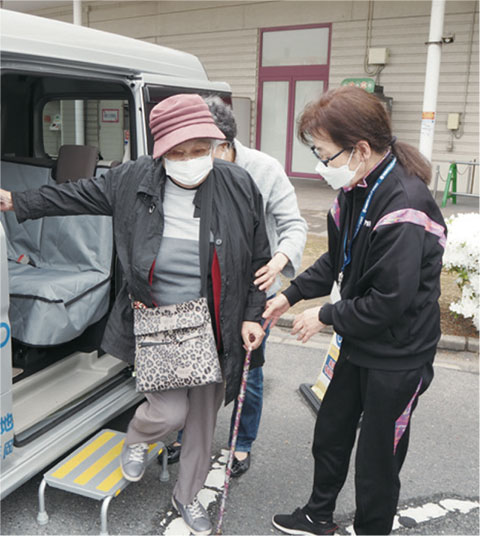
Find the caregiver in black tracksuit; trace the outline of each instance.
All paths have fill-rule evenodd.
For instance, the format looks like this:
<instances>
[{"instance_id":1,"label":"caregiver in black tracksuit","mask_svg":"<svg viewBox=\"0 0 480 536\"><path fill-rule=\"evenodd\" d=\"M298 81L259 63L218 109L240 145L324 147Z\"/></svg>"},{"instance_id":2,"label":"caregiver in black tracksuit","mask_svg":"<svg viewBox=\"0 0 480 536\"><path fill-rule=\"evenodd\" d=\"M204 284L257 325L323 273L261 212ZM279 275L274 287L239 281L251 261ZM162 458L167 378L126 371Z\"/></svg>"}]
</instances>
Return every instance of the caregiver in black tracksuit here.
<instances>
[{"instance_id":1,"label":"caregiver in black tracksuit","mask_svg":"<svg viewBox=\"0 0 480 536\"><path fill-rule=\"evenodd\" d=\"M356 508L354 527L356 534L387 534L391 531L400 491L399 473L407 452L411 416L419 396L428 388L433 376L432 365L440 332L439 294L442 256L447 235L443 218L427 187L431 173L429 163L411 146L396 141L391 132L390 121L380 101L362 89L344 87L328 92L307 107L300 118L299 135L304 142L310 144L319 161L316 169L330 185L341 190L328 216L328 251L292 282L290 287L268 304L264 316L272 322L299 300L328 295L332 289L332 303L310 309L295 318L293 333L304 342L326 325L331 325L343 339L333 378L322 402L316 422L313 449L315 464L313 491L307 504L292 514L274 516L273 525L290 534L332 534L337 528L333 520L336 498L344 483L360 417L363 413L355 464Z\"/></svg>"}]
</instances>

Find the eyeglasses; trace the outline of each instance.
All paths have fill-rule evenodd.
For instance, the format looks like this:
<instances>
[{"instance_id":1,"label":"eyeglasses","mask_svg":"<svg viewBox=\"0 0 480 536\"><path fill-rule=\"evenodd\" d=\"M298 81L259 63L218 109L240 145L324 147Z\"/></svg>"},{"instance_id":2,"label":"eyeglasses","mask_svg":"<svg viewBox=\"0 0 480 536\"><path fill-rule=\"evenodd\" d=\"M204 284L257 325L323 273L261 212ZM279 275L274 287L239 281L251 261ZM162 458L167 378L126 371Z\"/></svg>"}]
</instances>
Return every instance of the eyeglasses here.
<instances>
[{"instance_id":1,"label":"eyeglasses","mask_svg":"<svg viewBox=\"0 0 480 536\"><path fill-rule=\"evenodd\" d=\"M345 151L352 148L346 148L342 149L334 155L323 160L318 152L318 149L314 146L312 146L310 147L315 157L319 160L326 166L328 167L328 163L332 161L339 156Z\"/></svg>"},{"instance_id":2,"label":"eyeglasses","mask_svg":"<svg viewBox=\"0 0 480 536\"><path fill-rule=\"evenodd\" d=\"M165 153L164 157L170 160L179 161L183 161L198 158L209 155L213 148L213 144L211 143L203 144L203 143L192 147L189 151L182 148L177 148L175 147L166 153Z\"/></svg>"}]
</instances>

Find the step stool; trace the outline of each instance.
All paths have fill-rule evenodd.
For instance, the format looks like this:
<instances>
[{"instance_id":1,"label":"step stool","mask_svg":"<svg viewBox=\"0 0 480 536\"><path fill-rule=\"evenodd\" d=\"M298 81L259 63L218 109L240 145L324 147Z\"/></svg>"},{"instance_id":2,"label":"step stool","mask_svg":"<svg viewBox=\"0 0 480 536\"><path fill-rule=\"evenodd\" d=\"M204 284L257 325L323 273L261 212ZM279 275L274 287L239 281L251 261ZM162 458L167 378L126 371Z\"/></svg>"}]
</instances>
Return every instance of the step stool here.
<instances>
[{"instance_id":1,"label":"step stool","mask_svg":"<svg viewBox=\"0 0 480 536\"><path fill-rule=\"evenodd\" d=\"M86 443L80 447L45 474L38 491L39 507L37 522L40 526L47 524L49 520L45 507L45 490L47 485L76 494L102 501L101 512L101 536L108 535L107 515L110 502L115 497L130 483L123 477L120 465L120 456L124 442L125 434L120 432L108 429L104 429L99 432ZM162 442L158 442L149 446L147 464L156 458L158 454L162 453L162 468L160 479L163 483L170 479L167 467L167 451Z\"/></svg>"}]
</instances>

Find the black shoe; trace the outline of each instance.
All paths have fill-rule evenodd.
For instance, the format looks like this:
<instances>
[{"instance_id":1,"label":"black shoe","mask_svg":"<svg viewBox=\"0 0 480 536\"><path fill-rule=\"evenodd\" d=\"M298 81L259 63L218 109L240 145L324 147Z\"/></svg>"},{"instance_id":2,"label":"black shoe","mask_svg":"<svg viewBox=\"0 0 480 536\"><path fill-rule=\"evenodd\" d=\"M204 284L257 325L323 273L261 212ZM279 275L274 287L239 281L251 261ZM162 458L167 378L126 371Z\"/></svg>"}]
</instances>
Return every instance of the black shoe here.
<instances>
[{"instance_id":1,"label":"black shoe","mask_svg":"<svg viewBox=\"0 0 480 536\"><path fill-rule=\"evenodd\" d=\"M244 460L238 460L235 456L232 465L231 472L231 476L234 477L238 477L245 473L249 468L250 466L250 462L251 456L250 451L247 456Z\"/></svg>"},{"instance_id":2,"label":"black shoe","mask_svg":"<svg viewBox=\"0 0 480 536\"><path fill-rule=\"evenodd\" d=\"M181 452L181 445L175 445L172 443L166 447L167 451L167 461L169 465L176 463L179 461ZM160 453L157 458L158 463L162 465L162 457L163 453Z\"/></svg>"},{"instance_id":3,"label":"black shoe","mask_svg":"<svg viewBox=\"0 0 480 536\"><path fill-rule=\"evenodd\" d=\"M338 527L336 524L330 521L317 522L313 522L309 516L305 514L301 508L297 508L293 514L281 514L275 515L272 519L272 524L278 529L288 534L294 535L298 534L316 536L334 534Z\"/></svg>"}]
</instances>

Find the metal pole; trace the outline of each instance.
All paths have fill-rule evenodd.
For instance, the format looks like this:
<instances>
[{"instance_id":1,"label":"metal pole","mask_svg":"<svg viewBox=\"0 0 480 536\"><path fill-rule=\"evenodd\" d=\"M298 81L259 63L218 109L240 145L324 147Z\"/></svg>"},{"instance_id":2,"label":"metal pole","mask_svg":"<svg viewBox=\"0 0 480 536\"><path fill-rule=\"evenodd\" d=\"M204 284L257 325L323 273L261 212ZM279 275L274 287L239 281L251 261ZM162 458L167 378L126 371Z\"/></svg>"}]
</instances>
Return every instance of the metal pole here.
<instances>
[{"instance_id":1,"label":"metal pole","mask_svg":"<svg viewBox=\"0 0 480 536\"><path fill-rule=\"evenodd\" d=\"M475 165L469 165L468 168L468 174L467 189L467 193L472 194L473 194L473 190L475 173ZM476 163L476 159L472 159L472 163Z\"/></svg>"},{"instance_id":2,"label":"metal pole","mask_svg":"<svg viewBox=\"0 0 480 536\"><path fill-rule=\"evenodd\" d=\"M445 4L445 0L432 0L430 27L427 58L422 115L421 131L419 149L422 154L431 161L433 145L439 78L441 55L442 35L443 31Z\"/></svg>"},{"instance_id":3,"label":"metal pole","mask_svg":"<svg viewBox=\"0 0 480 536\"><path fill-rule=\"evenodd\" d=\"M436 199L436 196L438 188L438 184L440 173L440 165L438 165L437 164L436 169L434 184L433 195L434 199Z\"/></svg>"},{"instance_id":4,"label":"metal pole","mask_svg":"<svg viewBox=\"0 0 480 536\"><path fill-rule=\"evenodd\" d=\"M82 5L81 0L73 0L73 24L78 25L82 25Z\"/></svg>"},{"instance_id":5,"label":"metal pole","mask_svg":"<svg viewBox=\"0 0 480 536\"><path fill-rule=\"evenodd\" d=\"M77 100L75 102L75 143L78 145L85 145L84 124L84 105L83 101ZM82 25L82 5L81 0L73 0L73 25Z\"/></svg>"},{"instance_id":6,"label":"metal pole","mask_svg":"<svg viewBox=\"0 0 480 536\"><path fill-rule=\"evenodd\" d=\"M39 508L37 516L37 523L40 525L45 525L49 522L49 517L45 509L45 490L47 483L45 479L43 479L39 487L38 496L39 504Z\"/></svg>"},{"instance_id":7,"label":"metal pole","mask_svg":"<svg viewBox=\"0 0 480 536\"><path fill-rule=\"evenodd\" d=\"M113 498L113 496L108 496L102 501L101 512L101 527L100 536L108 536L108 508L110 503Z\"/></svg>"}]
</instances>

